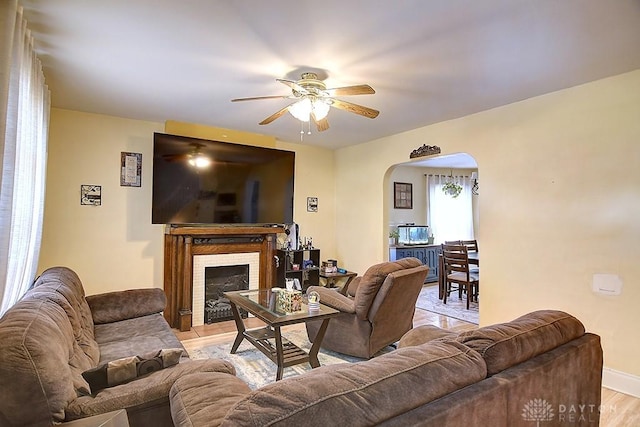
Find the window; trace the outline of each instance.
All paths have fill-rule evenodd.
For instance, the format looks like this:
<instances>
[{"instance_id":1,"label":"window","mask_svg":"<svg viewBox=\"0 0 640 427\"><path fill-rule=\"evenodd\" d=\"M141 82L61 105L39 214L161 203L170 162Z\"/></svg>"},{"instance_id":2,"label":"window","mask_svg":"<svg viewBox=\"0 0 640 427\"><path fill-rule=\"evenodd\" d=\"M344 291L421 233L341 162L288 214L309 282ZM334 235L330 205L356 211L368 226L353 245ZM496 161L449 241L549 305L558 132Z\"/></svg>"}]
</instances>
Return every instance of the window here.
<instances>
[{"instance_id":1,"label":"window","mask_svg":"<svg viewBox=\"0 0 640 427\"><path fill-rule=\"evenodd\" d=\"M5 81L0 84L0 88L7 88L5 93L0 94L0 99L7 99L6 104L0 106L0 282L0 316L25 293L36 275L42 228L46 163L46 152L49 112L49 91L45 84L41 65L32 49L32 42L21 12L14 2L1 2L0 13L6 17L4 21L13 23L13 45L0 45L0 63L11 65L9 74L1 76Z\"/></svg>"},{"instance_id":2,"label":"window","mask_svg":"<svg viewBox=\"0 0 640 427\"><path fill-rule=\"evenodd\" d=\"M427 175L427 197L428 203L427 220L437 244L450 240L463 240L474 239L472 196L472 182L468 177L439 175ZM443 191L443 185L451 180L461 186L462 190L457 197L452 197Z\"/></svg>"}]
</instances>

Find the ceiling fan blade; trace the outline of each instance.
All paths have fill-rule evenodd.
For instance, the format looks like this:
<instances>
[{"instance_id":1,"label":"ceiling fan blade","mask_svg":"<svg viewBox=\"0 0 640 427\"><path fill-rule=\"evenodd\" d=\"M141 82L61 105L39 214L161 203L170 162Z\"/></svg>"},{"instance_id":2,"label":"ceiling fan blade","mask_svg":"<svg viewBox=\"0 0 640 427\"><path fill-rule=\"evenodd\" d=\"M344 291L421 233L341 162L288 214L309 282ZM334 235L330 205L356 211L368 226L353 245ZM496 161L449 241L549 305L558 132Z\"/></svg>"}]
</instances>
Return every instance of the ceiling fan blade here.
<instances>
[{"instance_id":1,"label":"ceiling fan blade","mask_svg":"<svg viewBox=\"0 0 640 427\"><path fill-rule=\"evenodd\" d=\"M316 125L318 131L320 132L325 131L329 129L329 123L326 117L320 120L317 120L315 115L312 111L311 115Z\"/></svg>"},{"instance_id":2,"label":"ceiling fan blade","mask_svg":"<svg viewBox=\"0 0 640 427\"><path fill-rule=\"evenodd\" d=\"M256 100L267 99L283 99L290 98L290 96L262 96L260 97L256 97L240 98L232 99L231 102L246 101Z\"/></svg>"},{"instance_id":3,"label":"ceiling fan blade","mask_svg":"<svg viewBox=\"0 0 640 427\"><path fill-rule=\"evenodd\" d=\"M302 94L308 94L309 92L308 90L297 83L297 82L289 80L283 79L277 79L275 80L286 85L297 92L299 92Z\"/></svg>"},{"instance_id":4,"label":"ceiling fan blade","mask_svg":"<svg viewBox=\"0 0 640 427\"><path fill-rule=\"evenodd\" d=\"M367 94L375 94L375 90L368 85L364 84L362 85L358 85L336 88L326 89L326 93L330 96L360 95Z\"/></svg>"},{"instance_id":5,"label":"ceiling fan blade","mask_svg":"<svg viewBox=\"0 0 640 427\"><path fill-rule=\"evenodd\" d=\"M270 123L277 119L283 115L288 111L289 106L283 108L277 112L268 117L259 123L261 125L265 125Z\"/></svg>"},{"instance_id":6,"label":"ceiling fan blade","mask_svg":"<svg viewBox=\"0 0 640 427\"><path fill-rule=\"evenodd\" d=\"M358 114L372 119L377 117L379 115L379 111L366 107L348 102L336 99L332 99L332 106L337 108Z\"/></svg>"}]
</instances>

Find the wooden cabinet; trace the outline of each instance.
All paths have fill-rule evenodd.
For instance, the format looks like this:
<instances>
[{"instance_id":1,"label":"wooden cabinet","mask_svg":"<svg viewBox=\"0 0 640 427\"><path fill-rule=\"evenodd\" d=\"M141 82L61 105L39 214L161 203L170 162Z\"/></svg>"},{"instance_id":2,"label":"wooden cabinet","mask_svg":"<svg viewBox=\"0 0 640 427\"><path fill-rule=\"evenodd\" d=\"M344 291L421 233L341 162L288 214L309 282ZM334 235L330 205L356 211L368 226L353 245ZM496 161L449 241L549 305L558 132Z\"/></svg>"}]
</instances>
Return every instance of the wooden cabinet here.
<instances>
[{"instance_id":1,"label":"wooden cabinet","mask_svg":"<svg viewBox=\"0 0 640 427\"><path fill-rule=\"evenodd\" d=\"M277 286L285 288L285 278L291 278L298 279L304 292L310 286L319 286L320 249L305 249L303 250L294 250L290 251L282 250L277 251L278 262L277 273Z\"/></svg>"},{"instance_id":2,"label":"wooden cabinet","mask_svg":"<svg viewBox=\"0 0 640 427\"><path fill-rule=\"evenodd\" d=\"M429 266L429 271L424 283L434 282L438 281L439 268L438 257L441 251L441 245L425 245L423 246L400 246L390 247L390 251L389 260L392 261L408 257L414 257L419 259L424 264Z\"/></svg>"}]
</instances>

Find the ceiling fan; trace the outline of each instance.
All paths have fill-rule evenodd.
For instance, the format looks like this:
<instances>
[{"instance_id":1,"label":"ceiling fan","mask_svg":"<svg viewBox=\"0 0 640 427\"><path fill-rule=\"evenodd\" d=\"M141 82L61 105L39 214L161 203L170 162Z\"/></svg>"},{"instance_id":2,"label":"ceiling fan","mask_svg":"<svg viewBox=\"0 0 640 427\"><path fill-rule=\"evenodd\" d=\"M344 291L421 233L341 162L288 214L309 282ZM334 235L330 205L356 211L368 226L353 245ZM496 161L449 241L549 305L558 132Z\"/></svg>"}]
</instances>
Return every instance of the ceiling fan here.
<instances>
[{"instance_id":1,"label":"ceiling fan","mask_svg":"<svg viewBox=\"0 0 640 427\"><path fill-rule=\"evenodd\" d=\"M317 73L305 72L298 81L283 79L275 79L290 87L292 92L290 95L278 96L267 96L232 99L232 102L268 99L292 99L296 101L285 107L263 120L258 124L263 125L269 124L289 111L296 118L303 122L314 121L318 131L326 131L329 127L327 116L331 106L373 119L378 116L379 111L335 98L337 96L361 95L366 94L374 94L375 90L366 84L327 89L325 83L318 79Z\"/></svg>"}]
</instances>

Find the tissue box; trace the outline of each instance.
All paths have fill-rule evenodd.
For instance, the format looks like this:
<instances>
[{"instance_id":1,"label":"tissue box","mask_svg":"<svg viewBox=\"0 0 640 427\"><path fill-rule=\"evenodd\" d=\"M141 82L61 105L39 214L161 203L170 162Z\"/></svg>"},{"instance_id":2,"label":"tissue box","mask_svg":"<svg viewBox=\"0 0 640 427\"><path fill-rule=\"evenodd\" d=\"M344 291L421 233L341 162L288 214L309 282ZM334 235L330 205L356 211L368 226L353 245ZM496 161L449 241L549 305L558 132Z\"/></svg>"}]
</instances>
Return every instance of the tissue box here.
<instances>
[{"instance_id":1,"label":"tissue box","mask_svg":"<svg viewBox=\"0 0 640 427\"><path fill-rule=\"evenodd\" d=\"M277 298L277 302L276 306L278 311L286 313L292 313L297 312L302 310L302 295L301 291L297 290L281 290L278 294Z\"/></svg>"}]
</instances>

